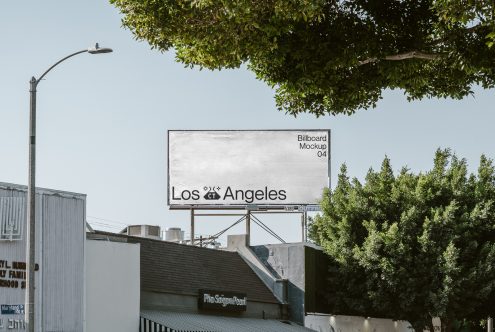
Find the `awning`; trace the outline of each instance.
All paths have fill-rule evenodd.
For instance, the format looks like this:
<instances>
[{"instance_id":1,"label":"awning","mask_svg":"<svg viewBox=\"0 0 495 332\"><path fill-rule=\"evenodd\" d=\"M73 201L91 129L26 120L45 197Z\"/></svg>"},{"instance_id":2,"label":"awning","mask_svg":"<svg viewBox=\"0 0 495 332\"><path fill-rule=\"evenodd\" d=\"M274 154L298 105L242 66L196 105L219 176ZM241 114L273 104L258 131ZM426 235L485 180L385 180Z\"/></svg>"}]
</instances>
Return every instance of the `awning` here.
<instances>
[{"instance_id":1,"label":"awning","mask_svg":"<svg viewBox=\"0 0 495 332\"><path fill-rule=\"evenodd\" d=\"M243 318L231 317L186 313L155 311L141 310L140 328L140 332L237 332L315 332L312 330L298 325L294 323L269 319Z\"/></svg>"}]
</instances>

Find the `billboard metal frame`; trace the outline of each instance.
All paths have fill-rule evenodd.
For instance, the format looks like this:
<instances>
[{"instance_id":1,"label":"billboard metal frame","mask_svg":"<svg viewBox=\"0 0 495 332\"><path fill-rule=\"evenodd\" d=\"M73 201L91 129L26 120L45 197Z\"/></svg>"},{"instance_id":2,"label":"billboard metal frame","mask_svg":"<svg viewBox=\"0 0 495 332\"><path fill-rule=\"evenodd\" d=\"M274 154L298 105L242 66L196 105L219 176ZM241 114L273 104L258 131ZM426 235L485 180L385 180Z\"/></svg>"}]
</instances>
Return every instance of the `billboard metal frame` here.
<instances>
[{"instance_id":1,"label":"billboard metal frame","mask_svg":"<svg viewBox=\"0 0 495 332\"><path fill-rule=\"evenodd\" d=\"M308 234L308 229L307 225L308 219L307 211L289 211L261 210L255 211L247 210L243 213L218 213L218 209L211 213L197 213L198 210L203 210L210 211L213 209L198 209L190 208L190 239L185 241L192 245L197 245L202 246L202 240L207 240L204 238L195 238L195 221L196 217L240 217L245 220L245 233L247 236L247 243L249 246L251 233L251 217L255 215L280 214L298 214L300 215L302 243L307 242Z\"/></svg>"},{"instance_id":2,"label":"billboard metal frame","mask_svg":"<svg viewBox=\"0 0 495 332\"><path fill-rule=\"evenodd\" d=\"M170 201L170 134L172 132L296 132L300 131L313 132L328 132L328 154L327 158L328 180L328 188L330 188L331 182L331 129L238 129L234 130L230 129L217 129L211 130L207 129L183 130L175 129L173 130L167 130L167 204L170 210L237 210L260 211L269 211L274 210L292 212L292 211L305 212L306 206L316 206L319 204L296 204L298 203L286 204L279 203L273 204L241 204L237 205L219 204L201 204L197 205L191 204L177 204L171 205Z\"/></svg>"}]
</instances>

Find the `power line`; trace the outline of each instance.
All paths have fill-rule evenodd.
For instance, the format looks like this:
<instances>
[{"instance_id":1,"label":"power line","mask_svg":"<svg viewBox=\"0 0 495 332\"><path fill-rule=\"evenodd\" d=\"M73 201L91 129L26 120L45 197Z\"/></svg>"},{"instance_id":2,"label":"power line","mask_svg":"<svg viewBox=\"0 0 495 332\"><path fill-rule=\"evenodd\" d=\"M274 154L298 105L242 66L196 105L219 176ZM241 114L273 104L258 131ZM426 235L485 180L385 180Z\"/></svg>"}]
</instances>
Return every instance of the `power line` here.
<instances>
[{"instance_id":1,"label":"power line","mask_svg":"<svg viewBox=\"0 0 495 332\"><path fill-rule=\"evenodd\" d=\"M95 225L105 227L117 229L121 230L123 228L120 226L114 225L100 222L90 221L86 221L91 225Z\"/></svg>"},{"instance_id":2,"label":"power line","mask_svg":"<svg viewBox=\"0 0 495 332\"><path fill-rule=\"evenodd\" d=\"M125 223L113 220L103 218L92 216L86 216L90 218L99 220L104 221L110 222L123 225L127 226L131 225L129 223Z\"/></svg>"},{"instance_id":3,"label":"power line","mask_svg":"<svg viewBox=\"0 0 495 332\"><path fill-rule=\"evenodd\" d=\"M264 230L268 233L270 234L278 240L283 243L286 243L286 241L284 240L277 234L265 224L255 216L252 214L253 221Z\"/></svg>"},{"instance_id":4,"label":"power line","mask_svg":"<svg viewBox=\"0 0 495 332\"><path fill-rule=\"evenodd\" d=\"M215 234L211 236L212 240L205 242L205 245L209 245L211 244L222 235L230 229L238 224L243 221L246 217L247 216L243 216L231 225L228 227Z\"/></svg>"}]
</instances>

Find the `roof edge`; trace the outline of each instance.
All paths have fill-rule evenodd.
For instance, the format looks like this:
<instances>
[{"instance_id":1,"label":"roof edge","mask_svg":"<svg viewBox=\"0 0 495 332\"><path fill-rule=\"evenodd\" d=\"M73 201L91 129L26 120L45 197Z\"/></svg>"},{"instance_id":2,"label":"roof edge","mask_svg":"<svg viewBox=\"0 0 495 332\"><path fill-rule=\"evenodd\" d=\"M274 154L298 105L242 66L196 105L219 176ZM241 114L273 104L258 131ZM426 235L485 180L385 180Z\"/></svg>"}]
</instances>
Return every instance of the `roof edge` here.
<instances>
[{"instance_id":1,"label":"roof edge","mask_svg":"<svg viewBox=\"0 0 495 332\"><path fill-rule=\"evenodd\" d=\"M36 187L36 193L39 194L52 195L57 196L61 196L73 198L86 199L87 195L85 194L66 191L51 189L46 188ZM14 184L10 183L0 182L0 189L12 190L24 192L27 192L28 187L24 185Z\"/></svg>"}]
</instances>

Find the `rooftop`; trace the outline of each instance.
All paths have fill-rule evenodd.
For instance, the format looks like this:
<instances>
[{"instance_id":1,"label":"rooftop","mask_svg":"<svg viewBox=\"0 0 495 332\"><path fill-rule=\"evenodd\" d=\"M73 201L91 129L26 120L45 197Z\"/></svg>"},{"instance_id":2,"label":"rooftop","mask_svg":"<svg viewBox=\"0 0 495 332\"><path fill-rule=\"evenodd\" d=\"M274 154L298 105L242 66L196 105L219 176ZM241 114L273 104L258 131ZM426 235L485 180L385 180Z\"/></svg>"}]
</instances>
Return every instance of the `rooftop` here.
<instances>
[{"instance_id":1,"label":"rooftop","mask_svg":"<svg viewBox=\"0 0 495 332\"><path fill-rule=\"evenodd\" d=\"M186 295L198 295L198 289L208 289L246 293L249 300L270 303L279 303L273 294L237 252L232 252L215 249L205 248L151 239L98 231L86 234L88 239L99 240L106 240L133 243L140 243L141 249L140 267L141 271L141 291L159 292Z\"/></svg>"}]
</instances>

